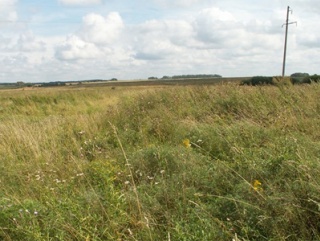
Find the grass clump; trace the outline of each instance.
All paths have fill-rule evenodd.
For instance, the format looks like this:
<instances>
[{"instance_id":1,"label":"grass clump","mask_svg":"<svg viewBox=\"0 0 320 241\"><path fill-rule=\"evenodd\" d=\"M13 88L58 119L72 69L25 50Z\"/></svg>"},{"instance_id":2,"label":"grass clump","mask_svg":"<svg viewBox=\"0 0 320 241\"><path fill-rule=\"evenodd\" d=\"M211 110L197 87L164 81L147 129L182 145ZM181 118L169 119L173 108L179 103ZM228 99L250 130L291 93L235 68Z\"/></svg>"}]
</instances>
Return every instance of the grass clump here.
<instances>
[{"instance_id":1,"label":"grass clump","mask_svg":"<svg viewBox=\"0 0 320 241\"><path fill-rule=\"evenodd\" d=\"M37 96L29 91L13 95L8 92L1 98L7 109L10 101L21 104L11 107L11 114L2 112L0 151L1 155L0 174L0 239L5 240L260 240L320 240L319 183L319 120L320 106L317 100L320 93L319 84L299 86L237 86L230 84L207 87L174 87L159 89L110 90L106 88L56 91ZM119 101L122 91L126 91L126 96ZM26 108L32 115L24 115Z\"/></svg>"}]
</instances>

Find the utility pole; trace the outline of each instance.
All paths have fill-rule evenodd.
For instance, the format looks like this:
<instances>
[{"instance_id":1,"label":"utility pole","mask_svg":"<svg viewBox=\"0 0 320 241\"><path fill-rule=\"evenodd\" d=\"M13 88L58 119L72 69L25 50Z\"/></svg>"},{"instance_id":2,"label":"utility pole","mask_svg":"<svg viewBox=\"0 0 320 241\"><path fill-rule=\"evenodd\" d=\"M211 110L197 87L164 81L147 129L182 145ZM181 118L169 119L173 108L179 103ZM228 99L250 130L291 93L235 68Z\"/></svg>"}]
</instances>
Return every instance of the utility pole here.
<instances>
[{"instance_id":1,"label":"utility pole","mask_svg":"<svg viewBox=\"0 0 320 241\"><path fill-rule=\"evenodd\" d=\"M282 25L283 26L281 27L286 26L285 37L284 51L283 62L282 75L282 79L285 75L285 71L286 59L287 46L288 30L288 26L291 24L295 24L293 23L297 24L297 22L289 22L289 12L293 13L292 12L292 9L291 11L289 5L287 8L287 12L286 23Z\"/></svg>"}]
</instances>

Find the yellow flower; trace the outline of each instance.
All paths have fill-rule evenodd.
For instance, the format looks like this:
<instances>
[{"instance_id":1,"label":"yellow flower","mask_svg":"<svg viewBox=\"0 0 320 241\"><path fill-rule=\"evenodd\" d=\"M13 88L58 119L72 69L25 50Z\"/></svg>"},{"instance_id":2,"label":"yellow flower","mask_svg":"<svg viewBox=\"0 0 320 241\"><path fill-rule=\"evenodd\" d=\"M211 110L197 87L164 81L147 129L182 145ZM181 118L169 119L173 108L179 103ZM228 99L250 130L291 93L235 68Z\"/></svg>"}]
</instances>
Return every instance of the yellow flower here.
<instances>
[{"instance_id":1,"label":"yellow flower","mask_svg":"<svg viewBox=\"0 0 320 241\"><path fill-rule=\"evenodd\" d=\"M263 190L261 186L262 185L260 181L258 180L254 180L253 184L253 188L254 190L259 192Z\"/></svg>"},{"instance_id":2,"label":"yellow flower","mask_svg":"<svg viewBox=\"0 0 320 241\"><path fill-rule=\"evenodd\" d=\"M191 147L191 144L189 139L184 139L183 141L183 145L187 148Z\"/></svg>"}]
</instances>

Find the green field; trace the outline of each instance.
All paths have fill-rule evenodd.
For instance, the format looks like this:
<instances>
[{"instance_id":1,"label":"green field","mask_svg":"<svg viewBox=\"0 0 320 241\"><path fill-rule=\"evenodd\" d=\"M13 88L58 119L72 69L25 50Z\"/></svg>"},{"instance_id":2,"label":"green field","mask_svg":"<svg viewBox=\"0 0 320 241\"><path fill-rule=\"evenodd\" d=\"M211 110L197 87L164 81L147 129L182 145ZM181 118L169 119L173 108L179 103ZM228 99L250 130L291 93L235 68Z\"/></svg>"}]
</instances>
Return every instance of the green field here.
<instances>
[{"instance_id":1,"label":"green field","mask_svg":"<svg viewBox=\"0 0 320 241\"><path fill-rule=\"evenodd\" d=\"M320 84L293 86L277 86L252 87L229 83L205 86L119 86L112 88L108 85L0 90L0 239L5 241L72 240L94 241L103 240L155 240L200 240L242 241L247 240L320 240Z\"/></svg>"}]
</instances>

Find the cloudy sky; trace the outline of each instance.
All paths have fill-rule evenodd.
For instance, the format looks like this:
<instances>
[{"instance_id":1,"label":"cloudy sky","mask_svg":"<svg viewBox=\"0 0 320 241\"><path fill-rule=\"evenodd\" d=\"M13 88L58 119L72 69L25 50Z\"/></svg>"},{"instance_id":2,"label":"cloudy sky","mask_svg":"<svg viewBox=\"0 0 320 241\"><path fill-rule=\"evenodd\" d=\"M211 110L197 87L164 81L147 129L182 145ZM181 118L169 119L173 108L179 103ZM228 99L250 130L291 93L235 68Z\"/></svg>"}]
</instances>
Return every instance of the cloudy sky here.
<instances>
[{"instance_id":1,"label":"cloudy sky","mask_svg":"<svg viewBox=\"0 0 320 241\"><path fill-rule=\"evenodd\" d=\"M286 74L297 72L320 73L320 0L268 0L263 1L251 0L44 0L0 0L0 82L15 82L19 81L30 82L57 81L95 79L144 79L152 76L161 77L165 75L196 74L219 74L226 76L281 75L285 28L281 27L285 21L288 4L293 10L290 20L297 21L298 25L290 25L289 32Z\"/></svg>"}]
</instances>

